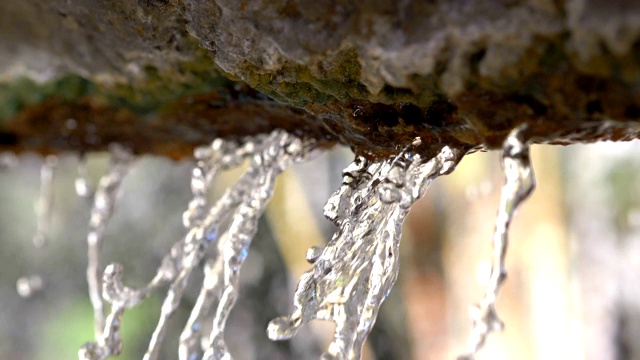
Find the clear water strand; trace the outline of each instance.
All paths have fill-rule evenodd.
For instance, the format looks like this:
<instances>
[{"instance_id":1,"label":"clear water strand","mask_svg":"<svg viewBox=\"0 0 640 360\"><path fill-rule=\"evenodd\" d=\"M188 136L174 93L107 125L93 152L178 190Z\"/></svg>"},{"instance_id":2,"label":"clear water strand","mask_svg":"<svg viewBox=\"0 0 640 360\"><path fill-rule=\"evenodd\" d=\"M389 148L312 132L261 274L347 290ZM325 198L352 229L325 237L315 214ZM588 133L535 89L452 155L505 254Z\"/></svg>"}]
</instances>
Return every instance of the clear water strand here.
<instances>
[{"instance_id":1,"label":"clear water strand","mask_svg":"<svg viewBox=\"0 0 640 360\"><path fill-rule=\"evenodd\" d=\"M164 301L160 317L144 359L148 360L157 359L160 345L165 332L168 319L179 305L190 275L195 267L200 264L205 251L210 244L224 238L224 242L239 243L228 238L237 237L247 245L256 230L250 231L252 227L244 222L252 223L253 219L247 212L239 213L246 210L247 206L256 207L259 214L263 211L267 201L271 196L275 175L280 172L294 159L301 159L316 142L312 140L304 142L295 136L280 130L276 130L270 134L243 139L242 146L235 146L232 155L228 154L219 158L223 164L237 166L247 157L251 159L249 167L236 184L225 192L221 198L213 205L204 219L198 222L198 216L184 215L185 225L192 225L181 249L176 250L180 254L176 259L181 263L178 268L174 268L176 275L171 284L170 289ZM200 341L198 332L192 334L187 330L194 327L188 324L181 338L180 353L189 355L179 355L190 359L197 350L192 344ZM224 256L230 256L228 250L219 255L225 258L224 264L232 261ZM245 255L232 260L244 260L247 251L246 247L239 251ZM221 226L232 220L228 231L222 231ZM202 208L193 201L188 209ZM226 300L229 310L235 301ZM221 317L226 321L225 313L221 312ZM235 265L238 272L241 262ZM199 317L193 314L192 319Z\"/></svg>"},{"instance_id":2,"label":"clear water strand","mask_svg":"<svg viewBox=\"0 0 640 360\"><path fill-rule=\"evenodd\" d=\"M33 244L39 248L45 246L48 240L50 227L53 203L53 187L54 173L59 161L58 157L54 155L50 155L45 158L40 171L40 178L41 185L39 198L36 205L37 221L37 230L35 235L33 238Z\"/></svg>"},{"instance_id":3,"label":"clear water strand","mask_svg":"<svg viewBox=\"0 0 640 360\"><path fill-rule=\"evenodd\" d=\"M41 248L47 245L50 234L50 228L53 205L53 186L55 171L59 161L58 157L54 155L50 155L45 158L40 170L40 190L38 199L35 208L37 216L37 229L32 241L35 247ZM44 282L41 276L37 274L31 274L19 278L16 282L16 290L19 295L24 298L29 298L44 288Z\"/></svg>"},{"instance_id":4,"label":"clear water strand","mask_svg":"<svg viewBox=\"0 0 640 360\"><path fill-rule=\"evenodd\" d=\"M102 337L95 342L85 344L79 352L80 359L101 360L120 353L123 347L120 338L120 323L125 310L137 305L159 286L169 284L169 289L163 303L159 319L143 359L157 359L169 319L180 304L190 275L201 263L208 247L215 242L221 254L206 263L218 263L221 270L215 270L209 265L205 265L205 280L199 297L180 341L180 358L192 359L212 346L202 346L203 339L211 338L211 334L203 334L196 329L207 315L217 298L218 329L221 335L227 316L234 302L237 286L237 275L257 226L257 221L271 196L276 175L293 162L303 159L315 145L315 140L303 140L277 129L270 134L244 138L237 141L216 140L209 146L195 149L196 165L192 173L191 186L193 197L183 215L183 223L188 230L185 237L172 246L153 278L147 285L139 289L131 289L122 284L122 266L113 263L105 269L103 284L103 296L111 305L111 312L107 318ZM234 186L226 190L219 200L210 206L206 198L209 186L217 171L240 166L246 158L250 159L248 169ZM215 280L223 285L214 294L207 290ZM212 353L217 354L217 348Z\"/></svg>"},{"instance_id":5,"label":"clear water strand","mask_svg":"<svg viewBox=\"0 0 640 360\"><path fill-rule=\"evenodd\" d=\"M305 159L308 152L312 147L314 143L309 141L305 142L286 133L282 132L260 153L253 156L248 172L256 172L255 184L249 190L242 203L238 206L228 229L220 241L221 254L217 257L222 259L222 266L213 266L207 274L209 278L214 277L218 279L214 284L218 285L205 290L202 297L212 298L211 307L215 309L211 331L208 341L208 346L202 359L231 359L224 340L224 329L229 315L236 301L239 291L239 272L246 258L251 241L257 231L258 222L271 198L275 184L276 176L288 167L291 163ZM185 328L186 332L183 338L186 343L190 343L187 333L195 326L199 328L199 324L190 321ZM193 315L193 320L202 319L203 312ZM188 354L183 354L181 359L189 359Z\"/></svg>"},{"instance_id":6,"label":"clear water strand","mask_svg":"<svg viewBox=\"0 0 640 360\"><path fill-rule=\"evenodd\" d=\"M218 170L226 170L240 165L244 160L252 154L256 147L260 147L266 136L258 136L254 138L246 138L240 143L217 139L208 147L202 147L195 150L196 166L192 172L191 189L194 196L183 216L183 223L189 230L185 238L174 245L169 254L164 258L156 276L171 284L162 306L160 317L151 338L148 349L144 356L145 360L157 359L165 332L168 321L179 305L191 274L200 263L209 244L217 239L217 229L220 223L224 221L232 208L239 200L236 189L227 189L219 201L207 211L206 193L212 180ZM250 182L246 175L238 182L244 186Z\"/></svg>"},{"instance_id":7,"label":"clear water strand","mask_svg":"<svg viewBox=\"0 0 640 360\"><path fill-rule=\"evenodd\" d=\"M80 360L103 360L113 355L117 355L121 353L123 346L120 332L122 324L122 319L125 309L134 307L140 302L147 297L154 286L149 286L139 290L132 289L127 287L122 284L122 280L123 268L118 264L110 264L105 269L102 280L103 288L103 298L111 304L111 310L105 321L105 327L99 340L94 342L90 342L83 345L79 350L78 355Z\"/></svg>"},{"instance_id":8,"label":"clear water strand","mask_svg":"<svg viewBox=\"0 0 640 360\"><path fill-rule=\"evenodd\" d=\"M402 224L412 204L423 195L431 181L440 176L451 172L462 156L462 152L445 146L435 158L427 159L411 152L411 145L393 157L375 163L358 156L344 171L342 186L329 200L325 207L325 216L339 227L332 239L324 248L313 248L308 251L307 258L314 266L301 277L294 298L294 310L292 314L272 320L267 328L268 336L273 340L282 340L292 338L302 326L313 319L329 320L336 324L334 338L322 359L359 359L365 341L376 319L380 307L396 280L399 267L398 256ZM418 139L413 145L420 144Z\"/></svg>"},{"instance_id":9,"label":"clear water strand","mask_svg":"<svg viewBox=\"0 0 640 360\"><path fill-rule=\"evenodd\" d=\"M508 245L508 232L510 223L518 207L533 191L535 187L535 178L529 156L529 146L525 140L526 127L520 126L512 131L504 142L502 161L505 177L505 182L502 189L500 204L496 220L495 229L492 240L493 245L492 264L491 271L484 298L478 305L472 308L471 314L473 325L468 341L468 354L461 356L458 360L471 360L478 351L484 344L488 336L492 332L501 330L504 326L498 315L495 307L498 295L506 279L507 273L505 261Z\"/></svg>"},{"instance_id":10,"label":"clear water strand","mask_svg":"<svg viewBox=\"0 0 640 360\"><path fill-rule=\"evenodd\" d=\"M106 174L101 177L95 193L94 202L90 214L87 239L88 251L87 279L90 298L94 313L94 326L95 338L100 341L105 324L105 311L101 295L101 266L100 251L103 235L107 225L113 213L121 184L129 170L134 157L129 151L120 145L115 144L110 147L110 163Z\"/></svg>"},{"instance_id":11,"label":"clear water strand","mask_svg":"<svg viewBox=\"0 0 640 360\"><path fill-rule=\"evenodd\" d=\"M105 269L103 281L103 298L111 304L111 311L106 320L103 333L96 341L85 344L79 351L79 359L84 360L102 360L121 353L122 347L120 336L120 327L122 316L126 308L134 307L147 297L153 290L170 282L177 276L182 267L186 238L175 244L164 258L160 267L151 281L141 289L132 289L122 285L123 270L122 266L115 263L110 265ZM231 164L223 164L220 158L236 152L236 147L232 144L217 140L209 147L198 148L195 152L196 166L192 172L191 186L194 196L183 218L185 224L198 223L204 217L206 201L206 194L210 181L218 167ZM193 236L197 229L191 231L187 237ZM97 196L100 191L99 186Z\"/></svg>"}]
</instances>

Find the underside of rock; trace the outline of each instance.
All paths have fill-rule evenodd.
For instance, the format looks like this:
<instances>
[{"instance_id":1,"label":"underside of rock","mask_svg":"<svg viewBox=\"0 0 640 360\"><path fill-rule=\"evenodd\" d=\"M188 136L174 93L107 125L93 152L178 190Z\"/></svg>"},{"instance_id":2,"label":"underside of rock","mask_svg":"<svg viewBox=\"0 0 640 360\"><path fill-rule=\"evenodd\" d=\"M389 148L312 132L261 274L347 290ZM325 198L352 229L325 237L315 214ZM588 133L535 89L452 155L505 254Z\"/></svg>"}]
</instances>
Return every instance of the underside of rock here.
<instances>
[{"instance_id":1,"label":"underside of rock","mask_svg":"<svg viewBox=\"0 0 640 360\"><path fill-rule=\"evenodd\" d=\"M636 124L640 122L640 3L631 0L425 1L210 0L206 1L180 0L98 1L87 0L15 1L1 0L0 5L0 151L37 151L42 153L102 150L117 141L138 153L152 153L177 158L189 155L194 147L216 138L264 133L279 128L321 140L318 144L344 143L365 156L379 156L394 152L420 135L424 153L434 154L445 144L469 149L479 146L498 147L512 128L527 122L529 137L538 142L564 143L604 140L626 140L637 137Z\"/></svg>"}]
</instances>

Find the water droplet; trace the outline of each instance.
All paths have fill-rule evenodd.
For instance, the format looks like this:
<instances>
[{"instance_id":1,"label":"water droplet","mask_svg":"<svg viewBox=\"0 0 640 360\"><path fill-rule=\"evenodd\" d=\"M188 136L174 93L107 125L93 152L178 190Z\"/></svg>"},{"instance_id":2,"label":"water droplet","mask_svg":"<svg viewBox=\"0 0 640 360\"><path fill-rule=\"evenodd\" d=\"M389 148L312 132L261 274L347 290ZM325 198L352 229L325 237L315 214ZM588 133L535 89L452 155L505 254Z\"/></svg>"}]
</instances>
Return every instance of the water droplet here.
<instances>
[{"instance_id":1,"label":"water droplet","mask_svg":"<svg viewBox=\"0 0 640 360\"><path fill-rule=\"evenodd\" d=\"M43 289L43 282L42 278L38 275L32 275L30 276L25 276L18 279L16 283L16 288L17 292L20 296L24 298L28 298L32 296L38 292Z\"/></svg>"},{"instance_id":2,"label":"water droplet","mask_svg":"<svg viewBox=\"0 0 640 360\"><path fill-rule=\"evenodd\" d=\"M306 260L310 263L314 263L321 255L324 250L324 247L315 246L309 248L306 253Z\"/></svg>"},{"instance_id":3,"label":"water droplet","mask_svg":"<svg viewBox=\"0 0 640 360\"><path fill-rule=\"evenodd\" d=\"M381 186L379 189L380 195L380 200L383 202L388 204L396 202L400 200L401 198L401 194L399 190L392 187L385 186Z\"/></svg>"}]
</instances>

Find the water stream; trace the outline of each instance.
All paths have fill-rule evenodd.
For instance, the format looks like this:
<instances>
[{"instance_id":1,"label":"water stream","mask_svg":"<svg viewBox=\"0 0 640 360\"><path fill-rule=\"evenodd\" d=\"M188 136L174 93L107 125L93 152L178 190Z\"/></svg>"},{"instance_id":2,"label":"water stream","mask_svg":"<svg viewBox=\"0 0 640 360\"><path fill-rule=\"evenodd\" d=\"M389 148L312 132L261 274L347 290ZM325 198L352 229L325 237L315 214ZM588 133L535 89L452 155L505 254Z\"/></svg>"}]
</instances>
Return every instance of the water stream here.
<instances>
[{"instance_id":1,"label":"water stream","mask_svg":"<svg viewBox=\"0 0 640 360\"><path fill-rule=\"evenodd\" d=\"M40 168L40 188L39 197L35 205L37 230L32 239L33 245L37 248L42 248L46 246L49 241L51 221L53 205L53 186L55 171L59 162L58 156L53 155L46 156ZM16 289L18 294L24 298L29 298L44 288L44 282L42 278L39 274L22 275L16 282ZM9 156L7 166L11 166L12 162Z\"/></svg>"},{"instance_id":2,"label":"water stream","mask_svg":"<svg viewBox=\"0 0 640 360\"><path fill-rule=\"evenodd\" d=\"M271 196L276 176L292 163L305 159L314 147L316 141L301 139L283 131L277 130L268 135L260 135L235 141L215 140L210 146L198 148L195 152L196 166L192 173L191 185L193 196L182 219L187 230L186 236L175 244L164 258L154 278L143 288L133 290L122 283L123 269L120 264L110 264L105 270L103 277L103 297L111 306L111 311L106 320L103 331L96 341L85 344L79 351L79 358L89 360L105 359L120 353L123 345L120 336L120 324L124 310L138 305L143 300L155 289L169 283L169 289L163 302L159 319L144 356L145 360L158 359L168 322L180 303L191 274L203 261L207 248L212 244L218 248L218 256L206 262L214 266L205 266L205 278L200 295L180 339L179 359L198 359L202 353L206 359L230 358L223 339L224 325L237 297L238 275L252 238L257 228L257 222ZM230 188L212 205L208 204L206 196L210 185L217 172L239 166L248 159L248 168L235 185ZM201 323L214 309L213 326L211 332L207 334L201 332Z\"/></svg>"},{"instance_id":3,"label":"water stream","mask_svg":"<svg viewBox=\"0 0 640 360\"><path fill-rule=\"evenodd\" d=\"M54 172L58 164L59 158L54 155L50 155L45 158L40 171L40 180L41 184L40 193L40 197L36 205L37 223L37 231L33 238L33 245L39 248L44 247L48 241L51 219L53 203L53 186Z\"/></svg>"},{"instance_id":4,"label":"water stream","mask_svg":"<svg viewBox=\"0 0 640 360\"><path fill-rule=\"evenodd\" d=\"M94 313L94 332L97 339L101 338L105 323L105 311L102 296L102 272L100 255L104 232L109 221L113 214L120 191L121 184L129 171L134 158L128 150L118 145L113 145L110 149L110 163L107 172L99 181L95 194L89 220L87 240L87 256L88 262L86 275L89 289L89 294Z\"/></svg>"},{"instance_id":5,"label":"water stream","mask_svg":"<svg viewBox=\"0 0 640 360\"><path fill-rule=\"evenodd\" d=\"M213 144L195 149L191 184L192 197L182 218L187 233L169 249L151 280L144 287L134 288L125 286L123 265L112 263L103 268L101 252L105 230L115 210L121 186L135 159L129 151L118 145L111 146L109 169L93 190L84 157L79 158L77 177L74 184L77 195L92 202L87 239L87 279L94 316L94 340L84 344L78 352L80 360L103 360L121 353L124 345L121 336L122 317L126 310L138 305L159 287L167 286L159 317L143 359L158 360L169 322L181 302L193 271L202 269L204 276L197 298L179 339L178 358L182 360L219 360L232 358L224 339L226 322L239 294L239 274L258 226L258 222L272 196L277 176L294 163L307 160L316 152L317 143L277 129L271 133L233 140L216 139ZM465 153L461 150L444 145L433 158L425 158L415 150L422 142L417 138L393 156L375 161L359 156L343 170L341 187L330 197L324 208L324 215L337 226L337 230L326 246L309 248L306 258L312 267L301 277L294 295L292 313L271 320L266 331L271 340L289 340L306 324L315 319L334 322L335 329L331 342L321 359L359 359L382 304L396 281L399 269L399 251L402 225L411 207L425 192L433 179L452 172ZM472 311L473 324L466 354L459 359L472 359L485 342L489 334L503 327L496 310L496 301L507 274L505 266L509 225L518 207L533 191L536 181L531 167L525 127L513 130L504 142L502 162L505 178L493 238L492 268L485 296ZM53 172L57 159L48 156L41 170L42 185L38 211L38 230L33 242L38 246L46 245L51 213ZM215 201L209 201L210 186L219 172L238 167L246 163L243 175ZM17 284L18 292L26 297L43 287L42 279L36 275L22 277Z\"/></svg>"},{"instance_id":6,"label":"water stream","mask_svg":"<svg viewBox=\"0 0 640 360\"><path fill-rule=\"evenodd\" d=\"M495 229L492 240L493 250L491 261L491 271L485 294L480 303L471 309L471 316L473 324L471 333L468 339L468 354L461 356L458 360L472 360L474 356L483 345L491 332L503 330L504 324L497 315L496 304L498 295L507 277L507 271L505 263L509 240L508 234L509 226L518 207L533 191L535 187L535 178L529 155L529 146L525 138L526 128L521 126L513 130L506 139L503 146L502 164L505 176L505 182L502 189L500 203L495 225Z\"/></svg>"},{"instance_id":7,"label":"water stream","mask_svg":"<svg viewBox=\"0 0 640 360\"><path fill-rule=\"evenodd\" d=\"M324 248L311 248L306 257L313 267L302 276L295 293L294 310L291 315L274 319L268 326L268 336L273 340L282 340L292 338L301 326L314 319L333 321L336 325L334 337L327 351L323 354L322 359L359 359L365 341L375 322L380 306L390 291L397 277L399 266L398 258L402 224L412 204L423 195L432 180L452 171L462 155L460 151L445 146L435 158L427 159L413 153L410 145L396 156L375 163L358 156L344 171L342 186L329 200L325 207L325 216L340 228Z\"/></svg>"}]
</instances>

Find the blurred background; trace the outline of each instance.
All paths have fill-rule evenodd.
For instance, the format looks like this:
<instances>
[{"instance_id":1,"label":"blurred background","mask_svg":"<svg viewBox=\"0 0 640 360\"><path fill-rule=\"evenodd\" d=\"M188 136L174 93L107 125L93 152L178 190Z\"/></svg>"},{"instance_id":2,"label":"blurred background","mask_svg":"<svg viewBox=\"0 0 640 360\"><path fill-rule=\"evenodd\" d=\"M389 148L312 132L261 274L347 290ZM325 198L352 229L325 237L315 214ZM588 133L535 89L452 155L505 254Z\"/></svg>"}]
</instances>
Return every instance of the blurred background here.
<instances>
[{"instance_id":1,"label":"blurred background","mask_svg":"<svg viewBox=\"0 0 640 360\"><path fill-rule=\"evenodd\" d=\"M509 277L498 301L498 311L507 326L504 332L492 335L477 359L562 359L627 360L640 359L640 156L640 142L574 145L569 147L534 146L531 152L539 187L521 208L512 224L508 262ZM424 198L416 203L405 223L400 278L382 309L365 351L365 359L453 359L464 352L470 325L468 307L481 299L490 268L491 239L503 178L498 151L468 155L453 174L436 180ZM16 157L5 155L0 163L0 360L76 359L79 346L93 338L92 312L85 278L87 225L91 202L75 194L78 160L74 155L59 157L53 180L49 242L39 249L32 243L37 227L35 207L40 191L42 157L27 154ZM306 249L329 240L335 228L321 214L325 202L340 185L342 170L354 157L347 149L334 149L308 163L298 165L281 175L273 197L242 271L241 296L228 322L227 341L235 360L270 359L316 359L330 340L332 325L315 321L290 342L269 342L265 330L269 319L289 313L298 277L311 266L305 260ZM185 235L180 218L191 196L189 185L192 163L145 157L138 160L123 185L122 193L104 238L103 265L116 261L124 265L126 285L138 287L149 281L171 245ZM125 314L123 322L124 351L119 360L141 359L156 321L166 288ZM196 297L203 276L197 271L180 309L173 319L162 359L176 359L178 337ZM108 154L89 154L87 163L91 182L95 185L108 166ZM26 298L17 293L17 280L26 276L42 282L42 288ZM235 170L216 181L212 199L240 175Z\"/></svg>"}]
</instances>

